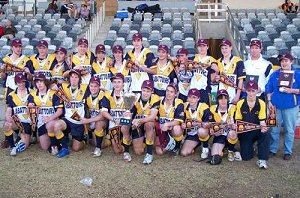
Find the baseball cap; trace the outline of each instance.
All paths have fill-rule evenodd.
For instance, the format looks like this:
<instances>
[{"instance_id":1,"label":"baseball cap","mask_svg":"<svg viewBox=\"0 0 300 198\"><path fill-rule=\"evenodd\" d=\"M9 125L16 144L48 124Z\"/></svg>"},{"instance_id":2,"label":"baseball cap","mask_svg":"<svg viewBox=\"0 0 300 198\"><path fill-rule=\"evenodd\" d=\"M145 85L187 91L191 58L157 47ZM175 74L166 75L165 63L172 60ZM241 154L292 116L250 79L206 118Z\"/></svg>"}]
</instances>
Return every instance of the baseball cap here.
<instances>
[{"instance_id":1,"label":"baseball cap","mask_svg":"<svg viewBox=\"0 0 300 198\"><path fill-rule=\"evenodd\" d=\"M158 46L158 50L162 50L166 52L167 54L169 51L169 49L167 45L162 45L164 44Z\"/></svg>"},{"instance_id":2,"label":"baseball cap","mask_svg":"<svg viewBox=\"0 0 300 198\"><path fill-rule=\"evenodd\" d=\"M114 45L116 46L113 46L112 51L114 53L120 52L123 53L123 49L122 46L118 45Z\"/></svg>"},{"instance_id":3,"label":"baseball cap","mask_svg":"<svg viewBox=\"0 0 300 198\"><path fill-rule=\"evenodd\" d=\"M176 93L178 92L178 85L175 83L169 83L167 87L170 87L174 88Z\"/></svg>"},{"instance_id":4,"label":"baseball cap","mask_svg":"<svg viewBox=\"0 0 300 198\"><path fill-rule=\"evenodd\" d=\"M231 42L227 39L223 39L220 44L219 46L221 47L222 46L232 46Z\"/></svg>"},{"instance_id":5,"label":"baseball cap","mask_svg":"<svg viewBox=\"0 0 300 198\"><path fill-rule=\"evenodd\" d=\"M221 89L217 91L217 98L222 95L227 96L229 96L228 92L224 89Z\"/></svg>"},{"instance_id":6,"label":"baseball cap","mask_svg":"<svg viewBox=\"0 0 300 198\"><path fill-rule=\"evenodd\" d=\"M247 82L245 86L245 89L248 90L258 90L258 85L256 81L252 80L251 80Z\"/></svg>"},{"instance_id":7,"label":"baseball cap","mask_svg":"<svg viewBox=\"0 0 300 198\"><path fill-rule=\"evenodd\" d=\"M260 48L262 47L262 44L260 40L256 38L255 39L251 39L250 46L250 47L254 45Z\"/></svg>"},{"instance_id":8,"label":"baseball cap","mask_svg":"<svg viewBox=\"0 0 300 198\"><path fill-rule=\"evenodd\" d=\"M63 54L67 54L67 50L65 48L61 47L57 48L55 51L55 53L60 52L65 53Z\"/></svg>"},{"instance_id":9,"label":"baseball cap","mask_svg":"<svg viewBox=\"0 0 300 198\"><path fill-rule=\"evenodd\" d=\"M14 39L11 43L11 46L14 47L22 46L22 41L21 40L17 38L18 39Z\"/></svg>"},{"instance_id":10,"label":"baseball cap","mask_svg":"<svg viewBox=\"0 0 300 198\"><path fill-rule=\"evenodd\" d=\"M84 38L80 38L78 42L78 45L84 45L88 46L88 40Z\"/></svg>"},{"instance_id":11,"label":"baseball cap","mask_svg":"<svg viewBox=\"0 0 300 198\"><path fill-rule=\"evenodd\" d=\"M16 73L15 78L15 82L17 83L26 82L27 80L24 72L19 72L21 73Z\"/></svg>"},{"instance_id":12,"label":"baseball cap","mask_svg":"<svg viewBox=\"0 0 300 198\"><path fill-rule=\"evenodd\" d=\"M39 72L40 73L37 73L35 74L33 79L34 81L39 80L43 81L47 79L46 78L44 74Z\"/></svg>"},{"instance_id":13,"label":"baseball cap","mask_svg":"<svg viewBox=\"0 0 300 198\"><path fill-rule=\"evenodd\" d=\"M73 72L74 73L78 75L80 78L81 76L81 71L77 69L71 69L69 72L69 78Z\"/></svg>"},{"instance_id":14,"label":"baseball cap","mask_svg":"<svg viewBox=\"0 0 300 198\"><path fill-rule=\"evenodd\" d=\"M124 75L121 73L117 73L113 76L112 76L110 80L113 81L115 79L122 79L124 83Z\"/></svg>"},{"instance_id":15,"label":"baseball cap","mask_svg":"<svg viewBox=\"0 0 300 198\"><path fill-rule=\"evenodd\" d=\"M193 88L191 89L190 89L188 93L188 97L193 96L200 98L200 91L198 89L194 88Z\"/></svg>"},{"instance_id":16,"label":"baseball cap","mask_svg":"<svg viewBox=\"0 0 300 198\"><path fill-rule=\"evenodd\" d=\"M208 47L209 43L208 39L199 39L197 43L197 46L203 45L207 45Z\"/></svg>"},{"instance_id":17,"label":"baseball cap","mask_svg":"<svg viewBox=\"0 0 300 198\"><path fill-rule=\"evenodd\" d=\"M188 55L188 50L185 48L180 48L179 50L178 48L177 55L177 56L182 55Z\"/></svg>"},{"instance_id":18,"label":"baseball cap","mask_svg":"<svg viewBox=\"0 0 300 198\"><path fill-rule=\"evenodd\" d=\"M99 87L100 85L100 78L99 78L95 76L91 77L89 84L90 83L96 83Z\"/></svg>"},{"instance_id":19,"label":"baseball cap","mask_svg":"<svg viewBox=\"0 0 300 198\"><path fill-rule=\"evenodd\" d=\"M37 45L37 47L44 47L48 48L48 42L44 40L40 40Z\"/></svg>"},{"instance_id":20,"label":"baseball cap","mask_svg":"<svg viewBox=\"0 0 300 198\"><path fill-rule=\"evenodd\" d=\"M285 54L283 54L279 59L280 62L282 59L290 59L288 60L293 61L293 56L291 54L287 53Z\"/></svg>"},{"instance_id":21,"label":"baseball cap","mask_svg":"<svg viewBox=\"0 0 300 198\"><path fill-rule=\"evenodd\" d=\"M142 40L142 35L139 33L135 33L134 35L133 33L132 40L137 40L138 39Z\"/></svg>"},{"instance_id":22,"label":"baseball cap","mask_svg":"<svg viewBox=\"0 0 300 198\"><path fill-rule=\"evenodd\" d=\"M155 89L154 88L154 82L149 80L145 80L142 84L141 88L144 89L142 88L147 88L151 90Z\"/></svg>"},{"instance_id":23,"label":"baseball cap","mask_svg":"<svg viewBox=\"0 0 300 198\"><path fill-rule=\"evenodd\" d=\"M95 50L96 54L101 52L105 53L106 51L105 46L101 44L100 44L96 46Z\"/></svg>"}]
</instances>

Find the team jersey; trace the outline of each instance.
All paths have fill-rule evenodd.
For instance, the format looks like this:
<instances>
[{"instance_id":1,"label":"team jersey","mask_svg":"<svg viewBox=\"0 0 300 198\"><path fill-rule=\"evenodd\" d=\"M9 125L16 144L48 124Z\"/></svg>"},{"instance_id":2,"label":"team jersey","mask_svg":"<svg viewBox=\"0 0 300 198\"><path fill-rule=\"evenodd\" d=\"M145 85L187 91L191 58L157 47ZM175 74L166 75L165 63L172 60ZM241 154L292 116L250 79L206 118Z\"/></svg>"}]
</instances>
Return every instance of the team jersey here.
<instances>
[{"instance_id":1,"label":"team jersey","mask_svg":"<svg viewBox=\"0 0 300 198\"><path fill-rule=\"evenodd\" d=\"M210 110L213 116L213 120L216 122L221 123L227 123L229 121L233 122L234 116L235 116L236 106L234 105L229 105L228 110L224 113L223 114L218 110L218 106L216 105L214 105L210 107ZM223 135L227 135L229 131L229 129L228 127L223 130Z\"/></svg>"},{"instance_id":2,"label":"team jersey","mask_svg":"<svg viewBox=\"0 0 300 198\"><path fill-rule=\"evenodd\" d=\"M158 109L160 102L160 98L158 95L154 94L152 94L150 98L147 102L143 103L141 96L140 97L133 107L132 110L133 116L135 119L139 119L144 118L150 115L151 114L151 110Z\"/></svg>"},{"instance_id":3,"label":"team jersey","mask_svg":"<svg viewBox=\"0 0 300 198\"><path fill-rule=\"evenodd\" d=\"M153 75L154 86L154 90L156 94L160 96L160 97L165 96L166 89L168 85L168 84L172 83L177 76L174 70L174 66L172 65L171 61L169 61L164 65L159 65L159 63L158 59L154 62L156 63L156 67L155 65L157 71L155 75Z\"/></svg>"},{"instance_id":4,"label":"team jersey","mask_svg":"<svg viewBox=\"0 0 300 198\"><path fill-rule=\"evenodd\" d=\"M11 92L7 97L7 106L11 108L12 108L12 115L17 115L20 121L21 122L26 123L30 123L30 118L28 114L28 106L27 108L28 102L28 97L30 93L30 91L31 90L27 89L27 93L24 97L20 98L17 93L18 93L18 89L15 89L17 90Z\"/></svg>"},{"instance_id":5,"label":"team jersey","mask_svg":"<svg viewBox=\"0 0 300 198\"><path fill-rule=\"evenodd\" d=\"M237 85L238 85L238 83L239 79L243 79L246 78L245 67L244 69L244 64L241 58L236 56L231 55L230 60L231 61L227 64L224 63L223 58L218 59L218 68L221 73L225 73L231 80L233 82ZM220 82L219 85L219 90L222 89L226 89L229 95L229 101L231 101L234 97L236 93L236 89Z\"/></svg>"},{"instance_id":6,"label":"team jersey","mask_svg":"<svg viewBox=\"0 0 300 198\"><path fill-rule=\"evenodd\" d=\"M46 95L42 96L41 95L38 91L32 91L29 96L28 99L28 103L33 103L37 106L39 107L38 114L37 123L37 127L40 128L43 124L44 126L43 120L42 120L44 116L50 116L54 114L58 108L63 108L63 106L62 102L55 93L55 91L50 89L48 89Z\"/></svg>"},{"instance_id":7,"label":"team jersey","mask_svg":"<svg viewBox=\"0 0 300 198\"><path fill-rule=\"evenodd\" d=\"M236 106L236 110L235 119L238 120L242 120L248 122L254 123L256 124L260 124L260 121L264 121L266 118L266 105L264 101L258 98L257 97L255 103L254 107L250 108L245 98L239 100Z\"/></svg>"},{"instance_id":8,"label":"team jersey","mask_svg":"<svg viewBox=\"0 0 300 198\"><path fill-rule=\"evenodd\" d=\"M154 58L154 56L150 49L146 48L143 47L140 54L136 58L134 54L135 49L131 50L126 54L125 58L126 60L131 59L133 62L138 61L141 65L145 65L149 68L152 68L154 64L153 62ZM138 70L138 71L131 70L130 73L132 80L131 86L131 90L135 92L140 92L142 83L146 80L152 79L152 75L150 75L146 72L142 70Z\"/></svg>"},{"instance_id":9,"label":"team jersey","mask_svg":"<svg viewBox=\"0 0 300 198\"><path fill-rule=\"evenodd\" d=\"M110 66L112 63L112 61L110 57L105 57L104 61L101 63L97 61L93 62L92 67L92 76L95 76L99 78L100 79L101 87L105 89L106 90L110 90L111 88L111 83L110 79L112 76L111 72L110 71Z\"/></svg>"},{"instance_id":10,"label":"team jersey","mask_svg":"<svg viewBox=\"0 0 300 198\"><path fill-rule=\"evenodd\" d=\"M68 99L69 99L70 103L64 103L64 107L65 113L64 117L71 122L75 124L81 124L79 120L75 119L74 119L73 115L76 113L78 114L80 118L86 117L85 116L85 108L86 100L88 93L89 92L87 88L89 86L86 84L81 84L79 88L72 92L71 87L68 83L63 83L62 86L62 88Z\"/></svg>"},{"instance_id":11,"label":"team jersey","mask_svg":"<svg viewBox=\"0 0 300 198\"><path fill-rule=\"evenodd\" d=\"M56 82L57 84L61 84L65 81L65 77L64 79L63 75L68 69L69 71L69 67L65 61L59 64L58 63L56 59L55 58L51 65L50 69L51 73L51 82Z\"/></svg>"},{"instance_id":12,"label":"team jersey","mask_svg":"<svg viewBox=\"0 0 300 198\"><path fill-rule=\"evenodd\" d=\"M180 99L174 99L173 104L168 108L166 108L165 103L165 98L160 102L159 109L159 120L160 126L161 128L163 124L167 122L176 121L183 123L184 119L184 105L182 100Z\"/></svg>"},{"instance_id":13,"label":"team jersey","mask_svg":"<svg viewBox=\"0 0 300 198\"><path fill-rule=\"evenodd\" d=\"M123 100L123 98L121 95L118 99L114 94L114 91L106 91L101 101L101 107L102 107L101 111L105 111L110 113L109 114L114 118L119 119L124 115L122 114L126 111ZM109 129L110 129L116 126L114 122L110 121L109 122Z\"/></svg>"},{"instance_id":14,"label":"team jersey","mask_svg":"<svg viewBox=\"0 0 300 198\"><path fill-rule=\"evenodd\" d=\"M32 69L32 63L29 58L23 55L20 56L17 60L13 61L11 58L11 54L3 58L3 63L7 63L12 64L22 69L26 67L30 69L31 67ZM13 90L14 90L18 87L17 86L15 83L15 79L14 81L15 76L15 72L9 72L5 74L7 75L6 76L5 81L3 85L4 87L9 88Z\"/></svg>"},{"instance_id":15,"label":"team jersey","mask_svg":"<svg viewBox=\"0 0 300 198\"><path fill-rule=\"evenodd\" d=\"M50 54L44 59L39 59L38 54L30 57L30 59L32 62L33 70L33 74L43 73L45 75L46 79L50 80L51 78L51 71L50 69L53 62L55 58L55 56L54 54Z\"/></svg>"},{"instance_id":16,"label":"team jersey","mask_svg":"<svg viewBox=\"0 0 300 198\"><path fill-rule=\"evenodd\" d=\"M91 78L92 64L94 62L95 58L94 54L90 51L88 51L84 56L80 57L79 57L78 53L73 54L72 57L72 61L73 67L78 66L82 66L84 70L86 70L90 72L90 73L87 74L82 76L81 78L82 80L82 84L89 84L90 78Z\"/></svg>"},{"instance_id":17,"label":"team jersey","mask_svg":"<svg viewBox=\"0 0 300 198\"><path fill-rule=\"evenodd\" d=\"M132 79L130 73L131 72L127 69L126 68L125 63L126 65L126 60L123 60L123 64L121 68L117 69L116 67L111 67L110 69L110 73L111 71L112 75L115 75L117 73L122 73L124 77L124 90L128 91L129 90L130 90ZM113 61L112 65L114 66L115 64Z\"/></svg>"},{"instance_id":18,"label":"team jersey","mask_svg":"<svg viewBox=\"0 0 300 198\"><path fill-rule=\"evenodd\" d=\"M194 110L190 108L190 104L187 102L186 101L184 109L185 117L186 120L194 120L200 122L210 122L208 121L212 120L212 115L209 109L209 106L205 103L203 103L199 102L196 110ZM198 131L199 127L195 127L187 131L188 133L188 135L196 135Z\"/></svg>"},{"instance_id":19,"label":"team jersey","mask_svg":"<svg viewBox=\"0 0 300 198\"><path fill-rule=\"evenodd\" d=\"M199 90L201 89L206 90L209 92L211 92L211 88L210 83L211 85L211 75L214 71L210 68L212 67L209 67L205 69L199 69L193 70L193 76L191 80L191 83L190 88L195 88ZM196 54L193 61L210 65L214 62L216 63L217 62L216 59L210 56L208 56L201 58L199 54Z\"/></svg>"},{"instance_id":20,"label":"team jersey","mask_svg":"<svg viewBox=\"0 0 300 198\"><path fill-rule=\"evenodd\" d=\"M99 92L99 93L96 97L92 97L91 93L88 97L87 96L86 103L89 111L90 117L92 117L93 118L97 116L101 113L101 106L100 102L104 96L104 92ZM95 129L95 122L94 122L90 124L90 128L93 129Z\"/></svg>"}]
</instances>

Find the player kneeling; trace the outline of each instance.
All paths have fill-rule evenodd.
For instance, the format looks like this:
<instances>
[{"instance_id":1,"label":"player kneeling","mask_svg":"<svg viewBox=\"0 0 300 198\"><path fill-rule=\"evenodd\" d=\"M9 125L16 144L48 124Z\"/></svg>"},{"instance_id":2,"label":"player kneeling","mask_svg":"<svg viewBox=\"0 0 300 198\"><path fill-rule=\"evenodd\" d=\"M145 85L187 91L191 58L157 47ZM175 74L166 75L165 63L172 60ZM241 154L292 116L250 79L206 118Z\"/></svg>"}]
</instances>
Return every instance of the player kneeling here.
<instances>
[{"instance_id":1,"label":"player kneeling","mask_svg":"<svg viewBox=\"0 0 300 198\"><path fill-rule=\"evenodd\" d=\"M187 156L193 153L193 152L197 145L202 143L203 141L203 146L201 156L201 158L206 159L208 156L209 152L208 145L208 141L209 137L203 140L199 138L198 133L208 133L208 129L201 126L202 122L209 122L212 117L211 113L207 104L199 102L200 100L200 91L194 88L189 90L188 95L187 101L188 101L185 105L185 119L190 122L187 122L182 124L182 128L187 130L187 134L183 146L181 150L181 155L183 156ZM192 126L188 126L186 125L191 125Z\"/></svg>"},{"instance_id":2,"label":"player kneeling","mask_svg":"<svg viewBox=\"0 0 300 198\"><path fill-rule=\"evenodd\" d=\"M32 91L28 99L28 108L34 108L36 107L35 111L37 111L37 129L39 140L40 145L43 150L48 150L51 145L51 153L55 156L58 152L58 148L59 144L55 136L54 131L54 125L58 118L62 115L63 111L63 105L59 97L55 95L55 91L50 89L49 88L50 82L48 81L43 73L37 73L34 77L34 83L37 91Z\"/></svg>"},{"instance_id":3,"label":"player kneeling","mask_svg":"<svg viewBox=\"0 0 300 198\"><path fill-rule=\"evenodd\" d=\"M160 130L159 127L157 131L156 146L156 154L161 155L168 151L172 151L177 155L179 152L180 147L183 136L183 131L181 125L184 119L184 106L182 100L177 98L176 96L178 92L178 85L174 83L170 83L166 89L166 95L160 103L159 108L159 118Z\"/></svg>"},{"instance_id":4,"label":"player kneeling","mask_svg":"<svg viewBox=\"0 0 300 198\"><path fill-rule=\"evenodd\" d=\"M223 150L226 144L228 147L228 161L241 161L240 153L236 151L234 147L238 140L237 138L236 127L234 123L234 114L236 109L235 105L229 105L229 96L227 90L222 89L217 92L217 105L211 106L210 110L213 115L214 122L222 124L219 127L217 124L215 129L213 125L211 131L214 136L213 143L211 151L212 156L210 162L213 166L214 165L220 164L222 160Z\"/></svg>"},{"instance_id":5,"label":"player kneeling","mask_svg":"<svg viewBox=\"0 0 300 198\"><path fill-rule=\"evenodd\" d=\"M153 81L145 80L141 87L142 92L140 97L136 103L132 110L134 118L132 122L132 136L133 142L132 140L134 150L136 154L141 155L144 151L144 136L146 136L146 154L143 161L144 164L148 164L152 163L153 159L153 150L155 121L158 112L158 108L160 100L160 96L153 94L154 90L154 85Z\"/></svg>"}]
</instances>

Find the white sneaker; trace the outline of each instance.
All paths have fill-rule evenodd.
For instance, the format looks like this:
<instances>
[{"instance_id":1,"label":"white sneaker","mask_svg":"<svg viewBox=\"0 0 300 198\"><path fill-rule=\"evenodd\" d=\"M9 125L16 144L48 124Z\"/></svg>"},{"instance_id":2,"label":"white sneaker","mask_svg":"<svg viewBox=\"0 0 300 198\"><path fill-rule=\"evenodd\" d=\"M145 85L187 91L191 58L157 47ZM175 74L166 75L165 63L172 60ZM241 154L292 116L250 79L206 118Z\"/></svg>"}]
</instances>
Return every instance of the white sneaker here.
<instances>
[{"instance_id":1,"label":"white sneaker","mask_svg":"<svg viewBox=\"0 0 300 198\"><path fill-rule=\"evenodd\" d=\"M233 162L235 159L234 152L232 151L228 151L228 156L227 157L228 161Z\"/></svg>"},{"instance_id":2,"label":"white sneaker","mask_svg":"<svg viewBox=\"0 0 300 198\"><path fill-rule=\"evenodd\" d=\"M235 153L234 151L234 160L237 161L242 161L242 158L240 152L236 151Z\"/></svg>"},{"instance_id":3,"label":"white sneaker","mask_svg":"<svg viewBox=\"0 0 300 198\"><path fill-rule=\"evenodd\" d=\"M256 163L259 168L263 169L267 169L268 168L267 161L265 160L258 160L257 163Z\"/></svg>"},{"instance_id":4,"label":"white sneaker","mask_svg":"<svg viewBox=\"0 0 300 198\"><path fill-rule=\"evenodd\" d=\"M151 164L153 160L153 155L147 153L144 158L143 163L144 164Z\"/></svg>"},{"instance_id":5,"label":"white sneaker","mask_svg":"<svg viewBox=\"0 0 300 198\"><path fill-rule=\"evenodd\" d=\"M57 146L52 146L51 149L51 153L54 157L55 156L58 154L58 150Z\"/></svg>"},{"instance_id":6,"label":"white sneaker","mask_svg":"<svg viewBox=\"0 0 300 198\"><path fill-rule=\"evenodd\" d=\"M123 156L123 160L126 162L130 162L132 160L131 156L128 152L124 152Z\"/></svg>"},{"instance_id":7,"label":"white sneaker","mask_svg":"<svg viewBox=\"0 0 300 198\"><path fill-rule=\"evenodd\" d=\"M17 154L17 149L18 148L15 147L11 148L10 152L10 156L16 156Z\"/></svg>"},{"instance_id":8,"label":"white sneaker","mask_svg":"<svg viewBox=\"0 0 300 198\"><path fill-rule=\"evenodd\" d=\"M203 159L207 159L209 154L209 148L204 148L206 147L202 148L201 158Z\"/></svg>"},{"instance_id":9,"label":"white sneaker","mask_svg":"<svg viewBox=\"0 0 300 198\"><path fill-rule=\"evenodd\" d=\"M96 147L93 153L93 157L100 157L102 153L101 149L97 147Z\"/></svg>"}]
</instances>

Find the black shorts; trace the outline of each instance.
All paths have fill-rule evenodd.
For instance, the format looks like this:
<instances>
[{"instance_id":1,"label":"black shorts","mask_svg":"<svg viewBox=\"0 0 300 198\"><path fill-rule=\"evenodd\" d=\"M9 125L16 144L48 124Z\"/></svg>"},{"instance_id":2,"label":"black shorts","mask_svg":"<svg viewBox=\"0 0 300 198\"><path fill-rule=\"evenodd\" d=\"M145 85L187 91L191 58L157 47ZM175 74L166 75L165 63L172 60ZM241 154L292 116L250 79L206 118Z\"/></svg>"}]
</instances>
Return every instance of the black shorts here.
<instances>
[{"instance_id":1,"label":"black shorts","mask_svg":"<svg viewBox=\"0 0 300 198\"><path fill-rule=\"evenodd\" d=\"M73 139L78 140L76 141L80 141L84 140L84 135L85 129L84 124L75 124L71 122L65 118L62 118L62 120L66 123L67 127L63 132L66 133L71 133Z\"/></svg>"},{"instance_id":2,"label":"black shorts","mask_svg":"<svg viewBox=\"0 0 300 198\"><path fill-rule=\"evenodd\" d=\"M194 134L196 135L187 135L185 139L185 140L189 140L194 141L200 143L199 137L198 134Z\"/></svg>"},{"instance_id":3,"label":"black shorts","mask_svg":"<svg viewBox=\"0 0 300 198\"><path fill-rule=\"evenodd\" d=\"M131 135L132 139L137 139L145 136L145 133L144 124L140 126L138 130L136 129L131 128L130 131L131 131Z\"/></svg>"},{"instance_id":4,"label":"black shorts","mask_svg":"<svg viewBox=\"0 0 300 198\"><path fill-rule=\"evenodd\" d=\"M47 134L48 131L47 130L45 124L42 125L42 126L37 129L38 135L39 137L45 134Z\"/></svg>"},{"instance_id":5,"label":"black shorts","mask_svg":"<svg viewBox=\"0 0 300 198\"><path fill-rule=\"evenodd\" d=\"M24 129L24 133L30 135L32 134L32 131L30 123L25 123L21 122L22 126L23 124ZM17 132L15 133L19 134L20 130L18 129L14 131Z\"/></svg>"},{"instance_id":6,"label":"black shorts","mask_svg":"<svg viewBox=\"0 0 300 198\"><path fill-rule=\"evenodd\" d=\"M227 140L227 136L223 135L218 135L220 136L214 136L213 143L215 143L224 144L224 146Z\"/></svg>"}]
</instances>

